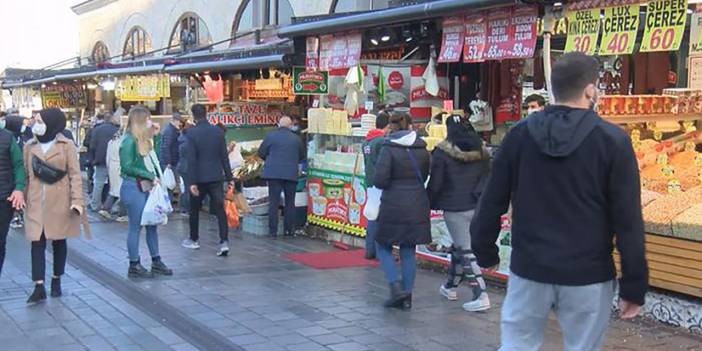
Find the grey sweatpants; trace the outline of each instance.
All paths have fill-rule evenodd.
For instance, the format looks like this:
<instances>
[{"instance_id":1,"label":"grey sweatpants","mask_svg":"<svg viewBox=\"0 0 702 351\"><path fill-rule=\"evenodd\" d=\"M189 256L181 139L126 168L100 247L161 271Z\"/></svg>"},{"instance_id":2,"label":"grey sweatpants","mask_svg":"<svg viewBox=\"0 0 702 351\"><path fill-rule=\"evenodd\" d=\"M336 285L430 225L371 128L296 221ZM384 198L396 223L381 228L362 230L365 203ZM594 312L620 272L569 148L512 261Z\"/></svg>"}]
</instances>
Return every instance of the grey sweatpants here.
<instances>
[{"instance_id":1,"label":"grey sweatpants","mask_svg":"<svg viewBox=\"0 0 702 351\"><path fill-rule=\"evenodd\" d=\"M538 351L542 344L549 313L553 310L562 330L565 351L595 351L601 349L611 312L615 288L615 280L583 286L568 286L545 284L529 280L510 273L506 297L502 309L501 334L501 351Z\"/></svg>"},{"instance_id":2,"label":"grey sweatpants","mask_svg":"<svg viewBox=\"0 0 702 351\"><path fill-rule=\"evenodd\" d=\"M463 275L465 275L471 285L478 288L474 288L474 298L478 297L480 293L486 289L486 285L481 270L477 264L477 260L471 249L471 240L470 225L475 213L474 209L469 211L457 212L444 211L444 220L448 230L452 238L454 249L452 253L452 260L449 272L449 280L454 280L455 268L453 265L461 264L463 269Z\"/></svg>"}]
</instances>

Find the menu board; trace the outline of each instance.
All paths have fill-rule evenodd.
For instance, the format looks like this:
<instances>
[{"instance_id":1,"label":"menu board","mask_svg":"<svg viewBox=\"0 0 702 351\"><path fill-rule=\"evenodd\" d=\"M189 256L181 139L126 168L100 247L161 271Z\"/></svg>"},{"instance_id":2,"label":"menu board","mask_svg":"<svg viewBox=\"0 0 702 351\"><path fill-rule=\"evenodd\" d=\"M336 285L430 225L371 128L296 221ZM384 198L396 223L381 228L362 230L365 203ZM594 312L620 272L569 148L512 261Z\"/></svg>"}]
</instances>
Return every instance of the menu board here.
<instances>
[{"instance_id":1,"label":"menu board","mask_svg":"<svg viewBox=\"0 0 702 351\"><path fill-rule=\"evenodd\" d=\"M336 69L344 69L359 65L362 47L362 35L359 33L352 33L350 34L333 36L333 35L320 36L319 65L319 69L325 71Z\"/></svg>"},{"instance_id":2,"label":"menu board","mask_svg":"<svg viewBox=\"0 0 702 351\"><path fill-rule=\"evenodd\" d=\"M500 9L489 10L487 17L487 25L486 50L484 54L484 59L498 60L505 59L510 57L512 48L511 35L511 22L510 18L512 14L512 8L498 8Z\"/></svg>"},{"instance_id":3,"label":"menu board","mask_svg":"<svg viewBox=\"0 0 702 351\"><path fill-rule=\"evenodd\" d=\"M463 62L467 63L482 62L484 61L483 55L484 55L486 45L487 29L487 23L485 13L481 12L468 15L464 18L464 25L465 29L463 55Z\"/></svg>"},{"instance_id":4,"label":"menu board","mask_svg":"<svg viewBox=\"0 0 702 351\"><path fill-rule=\"evenodd\" d=\"M453 17L448 17L442 21L442 26L443 30L442 39L441 50L437 61L440 63L457 62L461 59L461 55L464 43L464 31L463 16L455 16Z\"/></svg>"},{"instance_id":5,"label":"menu board","mask_svg":"<svg viewBox=\"0 0 702 351\"><path fill-rule=\"evenodd\" d=\"M649 2L647 6L646 16L644 26L644 34L641 42L640 51L645 52L668 51L677 51L683 38L687 16L687 0L658 0Z\"/></svg>"},{"instance_id":6,"label":"menu board","mask_svg":"<svg viewBox=\"0 0 702 351\"><path fill-rule=\"evenodd\" d=\"M512 28L510 28L513 33L511 54L510 55L511 58L531 58L534 54L537 38L538 7L534 6L520 6L514 8L513 14L511 18L511 24Z\"/></svg>"},{"instance_id":7,"label":"menu board","mask_svg":"<svg viewBox=\"0 0 702 351\"><path fill-rule=\"evenodd\" d=\"M74 83L61 83L63 84L49 85L41 89L41 95L43 108L69 108L85 106L86 102L86 95L82 84Z\"/></svg>"},{"instance_id":8,"label":"menu board","mask_svg":"<svg viewBox=\"0 0 702 351\"><path fill-rule=\"evenodd\" d=\"M564 52L581 52L590 55L594 55L597 47L597 42L599 34L600 24L600 8L587 9L567 11L566 16L568 23L568 34Z\"/></svg>"},{"instance_id":9,"label":"menu board","mask_svg":"<svg viewBox=\"0 0 702 351\"><path fill-rule=\"evenodd\" d=\"M319 37L306 37L306 61L305 65L308 70L314 70L318 69L319 65Z\"/></svg>"},{"instance_id":10,"label":"menu board","mask_svg":"<svg viewBox=\"0 0 702 351\"><path fill-rule=\"evenodd\" d=\"M616 55L629 54L633 53L636 41L639 22L639 4L627 5L604 8L605 16L603 22L603 30L602 39L600 46L599 55Z\"/></svg>"}]
</instances>

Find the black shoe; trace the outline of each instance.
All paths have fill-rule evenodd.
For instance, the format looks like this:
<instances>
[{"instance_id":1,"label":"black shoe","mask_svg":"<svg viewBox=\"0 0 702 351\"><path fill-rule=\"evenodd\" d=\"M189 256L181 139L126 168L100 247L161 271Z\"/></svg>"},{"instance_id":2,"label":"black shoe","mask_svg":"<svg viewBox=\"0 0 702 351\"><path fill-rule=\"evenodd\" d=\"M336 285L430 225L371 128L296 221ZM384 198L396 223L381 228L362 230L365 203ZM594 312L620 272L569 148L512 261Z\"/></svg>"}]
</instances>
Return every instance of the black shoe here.
<instances>
[{"instance_id":1,"label":"black shoe","mask_svg":"<svg viewBox=\"0 0 702 351\"><path fill-rule=\"evenodd\" d=\"M400 281L390 284L390 296L388 300L383 304L385 308L402 308L405 300L409 296L408 293L403 290L401 282Z\"/></svg>"},{"instance_id":2,"label":"black shoe","mask_svg":"<svg viewBox=\"0 0 702 351\"><path fill-rule=\"evenodd\" d=\"M370 251L366 250L364 256L365 259L368 260L375 260L376 258L376 257L375 253Z\"/></svg>"},{"instance_id":3,"label":"black shoe","mask_svg":"<svg viewBox=\"0 0 702 351\"><path fill-rule=\"evenodd\" d=\"M46 292L43 284L36 284L33 292L30 296L27 301L27 304L36 304L45 301L47 298Z\"/></svg>"},{"instance_id":4,"label":"black shoe","mask_svg":"<svg viewBox=\"0 0 702 351\"><path fill-rule=\"evenodd\" d=\"M58 297L62 296L62 292L61 285L60 277L56 278L52 278L51 285L51 289L50 296L53 297Z\"/></svg>"},{"instance_id":5,"label":"black shoe","mask_svg":"<svg viewBox=\"0 0 702 351\"><path fill-rule=\"evenodd\" d=\"M403 310L408 311L412 309L412 295L411 292L403 302L402 309Z\"/></svg>"},{"instance_id":6,"label":"black shoe","mask_svg":"<svg viewBox=\"0 0 702 351\"><path fill-rule=\"evenodd\" d=\"M129 269L128 272L128 277L133 278L150 278L154 275L145 268L138 262L136 263L130 263Z\"/></svg>"},{"instance_id":7,"label":"black shoe","mask_svg":"<svg viewBox=\"0 0 702 351\"><path fill-rule=\"evenodd\" d=\"M293 237L295 236L295 232L291 231L286 231L284 234L285 237Z\"/></svg>"},{"instance_id":8,"label":"black shoe","mask_svg":"<svg viewBox=\"0 0 702 351\"><path fill-rule=\"evenodd\" d=\"M155 260L152 264L151 271L152 275L160 275L169 276L173 275L173 270L169 268L160 260L156 261Z\"/></svg>"}]
</instances>

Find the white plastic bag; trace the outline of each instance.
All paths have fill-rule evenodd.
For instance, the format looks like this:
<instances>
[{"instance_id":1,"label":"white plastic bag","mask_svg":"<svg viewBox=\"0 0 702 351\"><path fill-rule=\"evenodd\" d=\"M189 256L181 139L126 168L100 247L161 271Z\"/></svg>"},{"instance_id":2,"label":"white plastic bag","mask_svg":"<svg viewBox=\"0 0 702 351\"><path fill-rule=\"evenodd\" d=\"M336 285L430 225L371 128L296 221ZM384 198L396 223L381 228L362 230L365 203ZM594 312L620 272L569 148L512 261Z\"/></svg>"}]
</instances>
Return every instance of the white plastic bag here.
<instances>
[{"instance_id":1,"label":"white plastic bag","mask_svg":"<svg viewBox=\"0 0 702 351\"><path fill-rule=\"evenodd\" d=\"M363 214L367 219L372 221L377 219L379 212L379 208L382 194L382 190L375 187L371 187L367 189L367 200L365 205Z\"/></svg>"},{"instance_id":2,"label":"white plastic bag","mask_svg":"<svg viewBox=\"0 0 702 351\"><path fill-rule=\"evenodd\" d=\"M168 216L173 210L168 193L162 185L156 185L150 192L143 211L141 221L141 226L158 225L165 225L168 221Z\"/></svg>"},{"instance_id":3,"label":"white plastic bag","mask_svg":"<svg viewBox=\"0 0 702 351\"><path fill-rule=\"evenodd\" d=\"M177 185L174 173L170 167L168 167L163 173L161 181L166 188L170 190L174 190L175 189Z\"/></svg>"},{"instance_id":4,"label":"white plastic bag","mask_svg":"<svg viewBox=\"0 0 702 351\"><path fill-rule=\"evenodd\" d=\"M440 88L436 71L436 64L434 58L431 56L429 62L422 77L425 83L425 88L426 92L433 96L437 96L439 92Z\"/></svg>"},{"instance_id":5,"label":"white plastic bag","mask_svg":"<svg viewBox=\"0 0 702 351\"><path fill-rule=\"evenodd\" d=\"M186 190L185 187L184 179L181 177L178 179L180 180L179 182L180 194L184 194Z\"/></svg>"}]
</instances>

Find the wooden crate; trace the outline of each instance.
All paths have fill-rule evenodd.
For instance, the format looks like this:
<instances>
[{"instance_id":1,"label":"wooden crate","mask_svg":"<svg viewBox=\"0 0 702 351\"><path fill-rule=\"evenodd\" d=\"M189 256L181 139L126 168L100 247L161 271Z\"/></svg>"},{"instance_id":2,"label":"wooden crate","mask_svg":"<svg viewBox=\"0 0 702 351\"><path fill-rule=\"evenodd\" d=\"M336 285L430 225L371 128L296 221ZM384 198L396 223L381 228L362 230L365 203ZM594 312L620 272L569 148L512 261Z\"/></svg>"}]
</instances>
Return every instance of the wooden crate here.
<instances>
[{"instance_id":1,"label":"wooden crate","mask_svg":"<svg viewBox=\"0 0 702 351\"><path fill-rule=\"evenodd\" d=\"M654 287L698 297L702 297L702 242L650 234L646 234L646 251L649 268L649 284ZM620 267L619 256L615 249L614 257L618 270Z\"/></svg>"}]
</instances>

